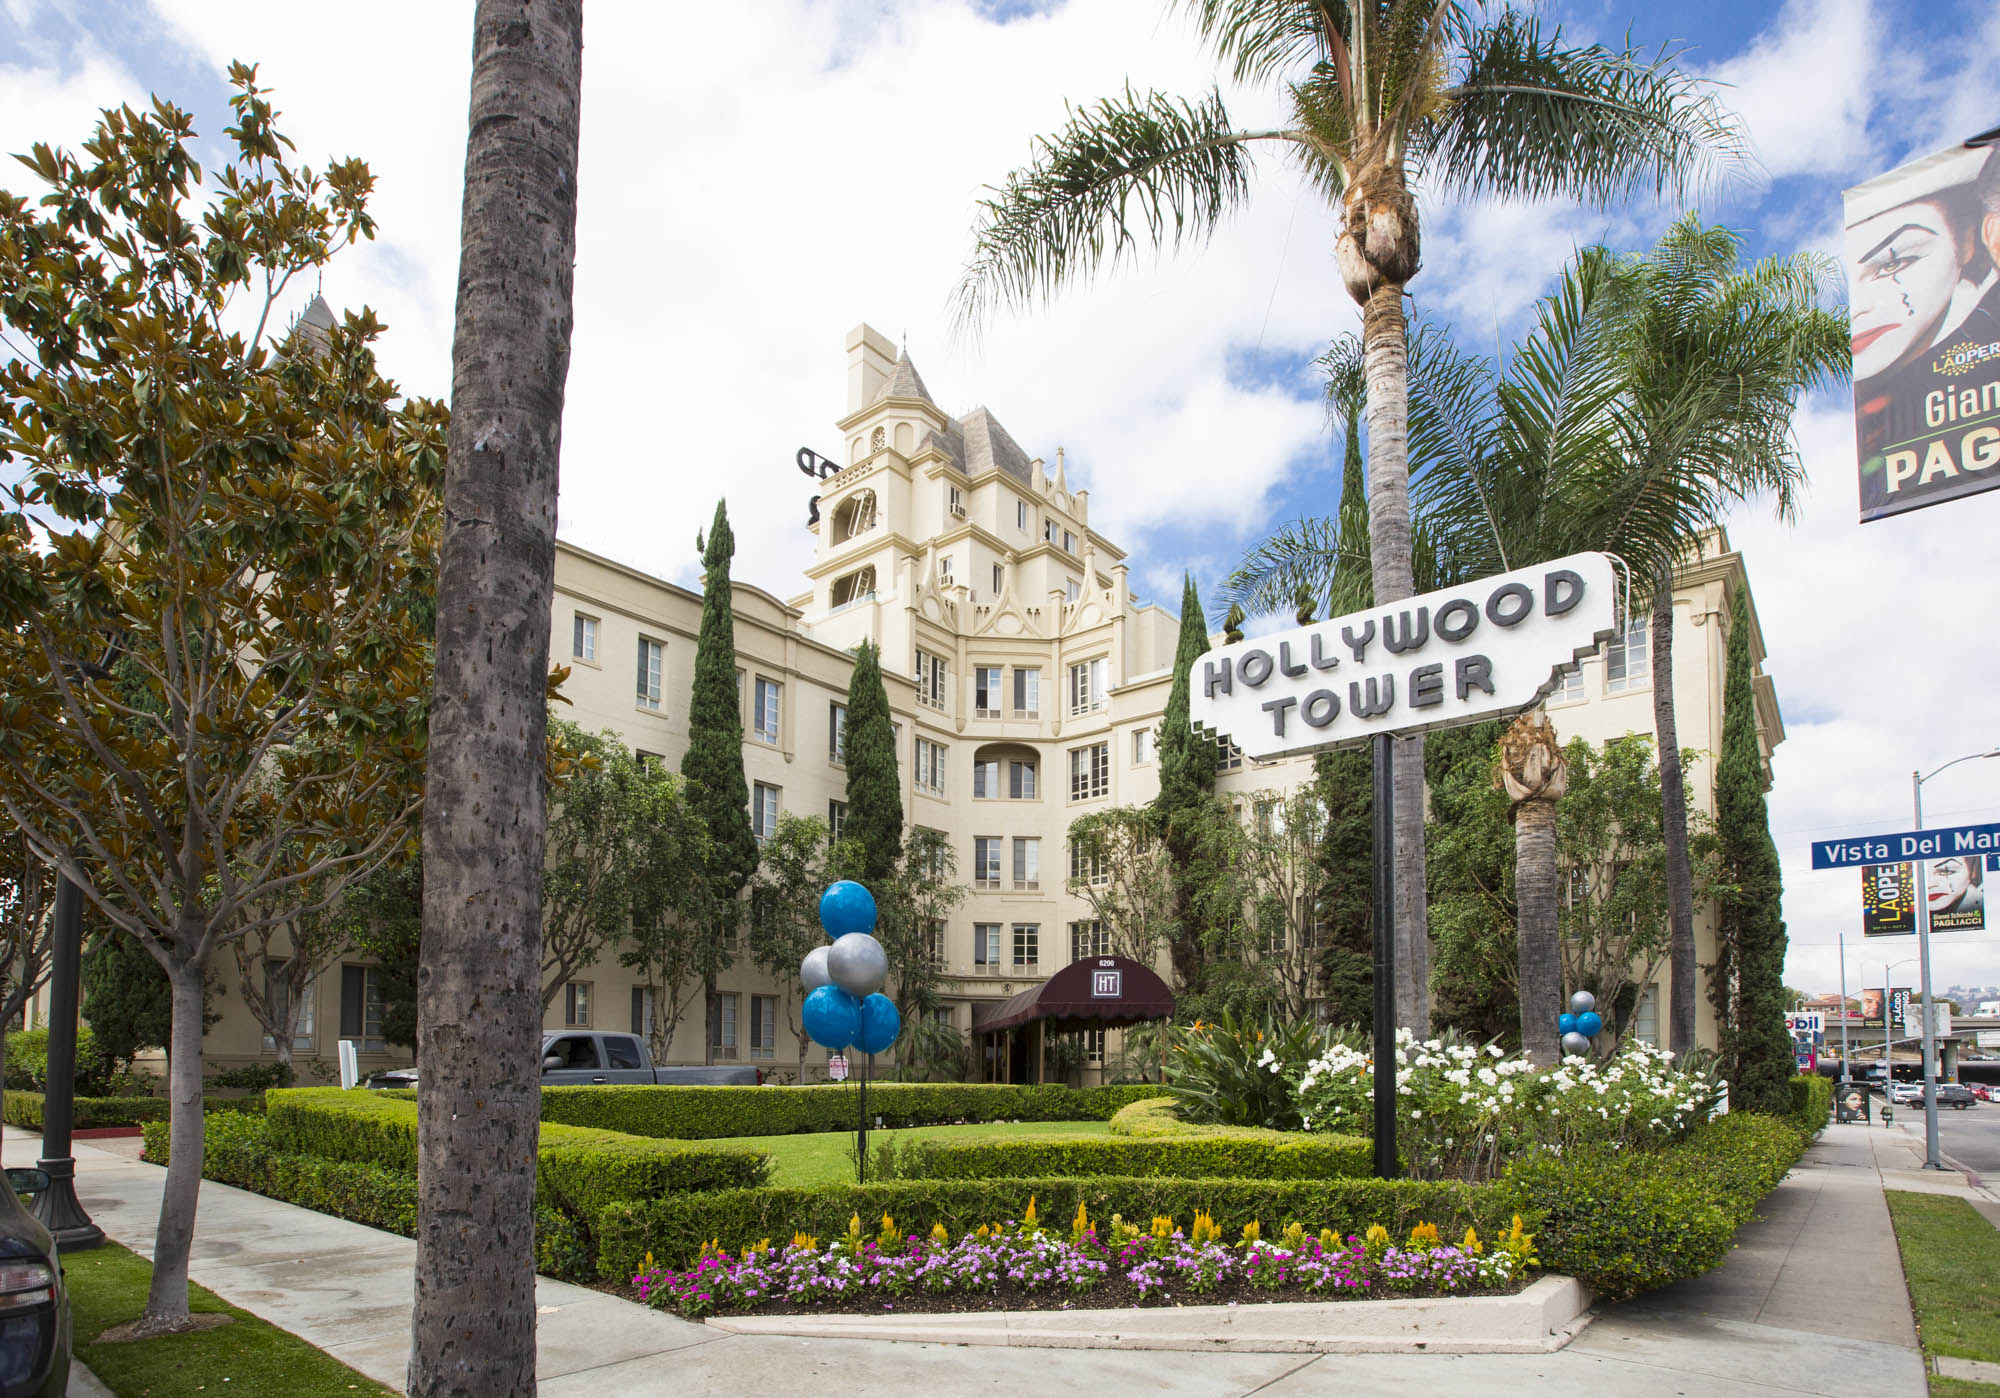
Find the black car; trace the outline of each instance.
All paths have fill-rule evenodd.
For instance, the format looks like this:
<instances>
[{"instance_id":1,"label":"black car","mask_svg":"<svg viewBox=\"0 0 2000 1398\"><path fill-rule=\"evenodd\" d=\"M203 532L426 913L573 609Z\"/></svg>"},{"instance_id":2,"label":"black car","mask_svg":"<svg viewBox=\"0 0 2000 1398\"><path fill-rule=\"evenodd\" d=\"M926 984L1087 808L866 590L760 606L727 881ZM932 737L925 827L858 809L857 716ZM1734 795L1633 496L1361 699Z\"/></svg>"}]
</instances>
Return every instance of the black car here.
<instances>
[{"instance_id":1,"label":"black car","mask_svg":"<svg viewBox=\"0 0 2000 1398\"><path fill-rule=\"evenodd\" d=\"M1970 1108L1978 1100L1968 1087L1956 1082L1942 1082L1937 1085L1936 1100L1940 1107L1949 1106L1959 1110Z\"/></svg>"},{"instance_id":2,"label":"black car","mask_svg":"<svg viewBox=\"0 0 2000 1398\"><path fill-rule=\"evenodd\" d=\"M0 1188L0 1398L62 1398L68 1385L71 1343L70 1303L54 1241L46 1228L23 1208L17 1193L36 1194L48 1187L48 1175L39 1169L6 1168L6 1188Z\"/></svg>"}]
</instances>

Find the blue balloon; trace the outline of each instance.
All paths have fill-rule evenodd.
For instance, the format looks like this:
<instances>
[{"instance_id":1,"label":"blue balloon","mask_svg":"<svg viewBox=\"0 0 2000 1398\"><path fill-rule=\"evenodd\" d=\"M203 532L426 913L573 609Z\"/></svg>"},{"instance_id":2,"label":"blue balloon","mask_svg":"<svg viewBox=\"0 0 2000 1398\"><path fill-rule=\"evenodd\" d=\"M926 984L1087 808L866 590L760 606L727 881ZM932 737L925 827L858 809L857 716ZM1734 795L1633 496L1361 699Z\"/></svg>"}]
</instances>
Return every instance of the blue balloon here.
<instances>
[{"instance_id":1,"label":"blue balloon","mask_svg":"<svg viewBox=\"0 0 2000 1398\"><path fill-rule=\"evenodd\" d=\"M1588 1012L1577 1016L1577 1032L1581 1033L1588 1038L1595 1038L1601 1031L1603 1027L1602 1017L1594 1012Z\"/></svg>"},{"instance_id":2,"label":"blue balloon","mask_svg":"<svg viewBox=\"0 0 2000 1398\"><path fill-rule=\"evenodd\" d=\"M866 887L856 881L842 880L830 885L823 894L819 904L819 919L829 938L835 940L851 933L872 931L877 922L877 911L874 898Z\"/></svg>"},{"instance_id":3,"label":"blue balloon","mask_svg":"<svg viewBox=\"0 0 2000 1398\"><path fill-rule=\"evenodd\" d=\"M1558 1025L1559 1034L1567 1034L1578 1031L1578 1016L1574 1014L1565 1012L1559 1016Z\"/></svg>"},{"instance_id":4,"label":"blue balloon","mask_svg":"<svg viewBox=\"0 0 2000 1398\"><path fill-rule=\"evenodd\" d=\"M818 987L806 997L801 1010L802 1024L808 1036L816 1043L837 1052L853 1044L859 1031L860 1002L848 992L830 983Z\"/></svg>"},{"instance_id":5,"label":"blue balloon","mask_svg":"<svg viewBox=\"0 0 2000 1398\"><path fill-rule=\"evenodd\" d=\"M854 1040L855 1047L867 1054L883 1052L895 1042L900 1033L900 1016L896 1006L890 998L878 992L869 995L860 1003L858 1032Z\"/></svg>"}]
</instances>

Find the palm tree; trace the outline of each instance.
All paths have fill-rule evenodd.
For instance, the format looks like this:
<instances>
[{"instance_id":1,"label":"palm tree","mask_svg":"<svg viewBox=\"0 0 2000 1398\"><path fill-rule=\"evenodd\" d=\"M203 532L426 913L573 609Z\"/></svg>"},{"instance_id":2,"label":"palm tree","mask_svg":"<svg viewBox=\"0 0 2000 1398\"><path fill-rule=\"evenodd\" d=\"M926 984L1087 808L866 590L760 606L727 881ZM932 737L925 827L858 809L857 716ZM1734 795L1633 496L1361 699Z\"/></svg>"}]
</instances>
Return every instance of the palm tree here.
<instances>
[{"instance_id":1,"label":"palm tree","mask_svg":"<svg viewBox=\"0 0 2000 1398\"><path fill-rule=\"evenodd\" d=\"M1369 437L1369 507L1373 593L1380 604L1410 596L1414 588L1406 438L1404 288L1419 269L1421 247L1413 181L1452 195L1613 200L1641 187L1675 191L1739 150L1735 127L1698 83L1673 68L1673 54L1565 46L1561 34L1509 6L1433 0L1186 0L1204 36L1238 81L1280 82L1289 106L1287 123L1272 129L1237 128L1216 90L1198 101L1130 91L1080 110L983 204L975 251L959 289L959 321L976 324L996 302L1025 302L1138 250L1140 235L1158 247L1200 239L1248 196L1252 149L1270 144L1292 155L1338 213L1335 258L1349 294L1362 309ZM1421 741L1398 743L1395 771L1398 941L1412 947L1425 941ZM1420 1029L1427 1025L1427 986L1405 971L1398 984L1398 1021Z\"/></svg>"},{"instance_id":2,"label":"palm tree","mask_svg":"<svg viewBox=\"0 0 2000 1398\"><path fill-rule=\"evenodd\" d=\"M470 107L424 831L424 921L418 1012L424 1055L419 1091L419 1185L412 1344L407 1390L415 1398L472 1392L501 1398L535 1392L534 1195L539 1103L540 983L548 657L560 440L572 318L581 63L581 1L478 0Z\"/></svg>"},{"instance_id":3,"label":"palm tree","mask_svg":"<svg viewBox=\"0 0 2000 1398\"><path fill-rule=\"evenodd\" d=\"M1568 767L1547 716L1538 709L1522 715L1503 733L1493 786L1508 795L1516 828L1516 879L1519 1018L1523 1053L1539 1066L1552 1066L1558 1056L1558 1020L1561 1013L1561 945L1558 930L1559 875L1556 859L1557 803L1567 790Z\"/></svg>"}]
</instances>

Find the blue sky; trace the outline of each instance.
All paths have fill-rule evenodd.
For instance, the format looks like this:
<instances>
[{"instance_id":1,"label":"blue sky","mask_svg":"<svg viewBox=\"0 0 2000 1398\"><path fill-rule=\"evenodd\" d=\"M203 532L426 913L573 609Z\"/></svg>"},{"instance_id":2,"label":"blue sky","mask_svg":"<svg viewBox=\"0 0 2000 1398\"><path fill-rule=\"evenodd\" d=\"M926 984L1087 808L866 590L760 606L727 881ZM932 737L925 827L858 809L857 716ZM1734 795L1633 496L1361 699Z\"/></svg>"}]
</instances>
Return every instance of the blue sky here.
<instances>
[{"instance_id":1,"label":"blue sky","mask_svg":"<svg viewBox=\"0 0 2000 1398\"><path fill-rule=\"evenodd\" d=\"M1250 205L1203 248L1122 268L1043 306L997 316L972 340L951 335L948 298L968 250L975 201L1076 103L1132 86L1199 94L1216 73L1186 24L1157 0L761 0L736 6L594 4L588 9L576 336L565 431L563 536L650 572L691 581L694 531L726 491L739 538L738 574L787 597L803 587L805 489L790 460L800 444L830 450L844 406L844 332L864 320L907 342L940 405L954 412L985 402L1035 457L1066 449L1071 481L1092 489L1092 524L1130 552L1137 586L1167 598L1190 567L1207 589L1275 522L1332 508L1339 450L1323 423L1311 360L1357 319L1331 270L1329 216L1281 162L1264 161ZM1797 427L1814 486L1794 526L1747 507L1729 526L1750 570L1789 734L1777 757L1772 822L1785 858L1794 984L1833 985L1835 931L1855 924L1855 889L1805 870L1805 843L1827 832L1901 828L1912 771L2000 741L2000 657L1983 604L2000 593L2000 492L1865 527L1856 525L1853 449L1844 395L1806 404ZM219 133L229 58L257 61L306 160L360 154L375 168L381 239L338 261L318 286L337 307L371 303L390 326L383 361L412 392L446 391L469 41L469 3L354 0L338 9L227 0L0 1L0 147L84 139L97 106L168 94ZM1576 39L1673 45L1745 120L1760 164L1702 203L1702 213L1743 232L1752 255L1837 250L1841 188L2000 121L2000 7L1987 0L1700 0L1662 5L1582 0L1543 7ZM1679 208L1443 207L1425 205L1426 267L1410 288L1418 305L1483 350L1508 343L1571 250L1590 241L1644 248ZM2000 762L1964 764L1926 790L1937 819L2000 819ZM1939 978L2000 982L2000 931L1940 951ZM1230 90L1231 108L1246 124L1274 111L1269 93Z\"/></svg>"}]
</instances>

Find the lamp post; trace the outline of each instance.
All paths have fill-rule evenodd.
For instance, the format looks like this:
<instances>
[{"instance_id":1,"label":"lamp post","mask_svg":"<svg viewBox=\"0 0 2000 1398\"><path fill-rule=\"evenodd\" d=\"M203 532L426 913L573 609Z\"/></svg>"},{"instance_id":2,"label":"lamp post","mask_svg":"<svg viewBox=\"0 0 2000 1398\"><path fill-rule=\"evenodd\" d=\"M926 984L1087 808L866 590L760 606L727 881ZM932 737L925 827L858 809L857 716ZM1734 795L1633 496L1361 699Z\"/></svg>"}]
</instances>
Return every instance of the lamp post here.
<instances>
[{"instance_id":1,"label":"lamp post","mask_svg":"<svg viewBox=\"0 0 2000 1398\"><path fill-rule=\"evenodd\" d=\"M1891 1003L1891 972L1896 967L1914 962L1918 959L1913 957L1884 963L1883 1012L1883 1049L1882 1060L1884 1101L1888 1104L1888 1087L1892 1080L1891 1063L1892 1024Z\"/></svg>"},{"instance_id":2,"label":"lamp post","mask_svg":"<svg viewBox=\"0 0 2000 1398\"><path fill-rule=\"evenodd\" d=\"M49 1175L49 1186L34 1199L32 1212L50 1232L62 1252L95 1247L104 1241L104 1233L88 1216L74 1192L75 1165L71 1141L78 1012L78 990L81 946L82 892L67 876L59 876L53 917L50 989L50 1019L47 1049L47 1094L44 1112L43 1156L37 1165Z\"/></svg>"},{"instance_id":3,"label":"lamp post","mask_svg":"<svg viewBox=\"0 0 2000 1398\"><path fill-rule=\"evenodd\" d=\"M1927 870L1927 861L1918 859L1914 875L1918 893L1919 920L1918 924L1922 1027L1922 1043L1926 1152L1925 1169L1942 1171L1945 1167L1941 1159L1936 1098L1936 1047L1932 1005L1930 958L1930 923ZM1922 785L1952 767L1968 761L2000 757L2000 746L1991 750L1965 755L1947 762L1927 774L1913 770L1913 800L1915 829L1923 830Z\"/></svg>"}]
</instances>

